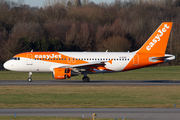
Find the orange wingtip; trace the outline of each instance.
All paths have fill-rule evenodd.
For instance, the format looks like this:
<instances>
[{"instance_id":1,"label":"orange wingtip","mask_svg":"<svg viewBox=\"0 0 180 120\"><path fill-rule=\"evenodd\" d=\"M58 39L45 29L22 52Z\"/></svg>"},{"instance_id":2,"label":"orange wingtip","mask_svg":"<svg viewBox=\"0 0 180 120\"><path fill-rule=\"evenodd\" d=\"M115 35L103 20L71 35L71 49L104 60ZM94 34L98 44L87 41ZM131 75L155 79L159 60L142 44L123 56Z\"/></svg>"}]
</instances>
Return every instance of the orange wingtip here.
<instances>
[{"instance_id":1,"label":"orange wingtip","mask_svg":"<svg viewBox=\"0 0 180 120\"><path fill-rule=\"evenodd\" d=\"M111 61L107 61L111 64L112 64L113 59L109 60Z\"/></svg>"}]
</instances>

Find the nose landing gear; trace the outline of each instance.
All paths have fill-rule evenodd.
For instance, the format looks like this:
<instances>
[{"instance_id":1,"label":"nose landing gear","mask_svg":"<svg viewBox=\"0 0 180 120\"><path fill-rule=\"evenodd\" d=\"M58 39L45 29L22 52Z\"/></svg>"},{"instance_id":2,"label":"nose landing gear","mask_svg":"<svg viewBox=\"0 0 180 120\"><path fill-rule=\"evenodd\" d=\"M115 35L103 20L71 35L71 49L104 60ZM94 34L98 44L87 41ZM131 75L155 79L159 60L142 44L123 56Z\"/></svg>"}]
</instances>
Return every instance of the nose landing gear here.
<instances>
[{"instance_id":1,"label":"nose landing gear","mask_svg":"<svg viewBox=\"0 0 180 120\"><path fill-rule=\"evenodd\" d=\"M29 72L29 78L27 80L28 82L32 82L31 75L32 77L32 72Z\"/></svg>"}]
</instances>

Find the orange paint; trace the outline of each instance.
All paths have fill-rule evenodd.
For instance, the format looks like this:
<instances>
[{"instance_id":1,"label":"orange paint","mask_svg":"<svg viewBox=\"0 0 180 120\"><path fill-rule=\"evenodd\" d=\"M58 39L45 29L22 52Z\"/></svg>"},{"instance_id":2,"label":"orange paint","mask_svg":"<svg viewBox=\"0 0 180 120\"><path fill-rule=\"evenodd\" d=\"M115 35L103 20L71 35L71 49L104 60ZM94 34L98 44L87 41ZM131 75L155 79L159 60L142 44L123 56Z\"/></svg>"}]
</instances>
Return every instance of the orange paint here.
<instances>
[{"instance_id":1,"label":"orange paint","mask_svg":"<svg viewBox=\"0 0 180 120\"><path fill-rule=\"evenodd\" d=\"M77 59L72 57L66 56L60 53L56 52L24 52L26 53L22 53L15 56L13 57L17 57L30 58L30 56L32 56L31 59L44 61L57 63L66 64L72 65L81 64L89 63L89 62Z\"/></svg>"},{"instance_id":2,"label":"orange paint","mask_svg":"<svg viewBox=\"0 0 180 120\"><path fill-rule=\"evenodd\" d=\"M111 61L107 61L111 64L112 64L113 59L109 60Z\"/></svg>"},{"instance_id":3,"label":"orange paint","mask_svg":"<svg viewBox=\"0 0 180 120\"><path fill-rule=\"evenodd\" d=\"M62 79L71 78L71 69L63 68L54 68L53 75L55 79Z\"/></svg>"},{"instance_id":4,"label":"orange paint","mask_svg":"<svg viewBox=\"0 0 180 120\"><path fill-rule=\"evenodd\" d=\"M137 53L158 53L163 54L165 53L168 41L172 26L173 23L171 22L165 22L163 23L162 23L159 27L154 33L140 49Z\"/></svg>"},{"instance_id":5,"label":"orange paint","mask_svg":"<svg viewBox=\"0 0 180 120\"><path fill-rule=\"evenodd\" d=\"M143 46L139 49L134 57L123 70L124 71L140 68L148 66L157 64L165 62L164 61L164 59L159 59L155 62L152 62L148 59L151 57L164 57L168 41L172 26L173 23L171 22L165 22L160 25L160 26L154 33L146 42Z\"/></svg>"},{"instance_id":6,"label":"orange paint","mask_svg":"<svg viewBox=\"0 0 180 120\"><path fill-rule=\"evenodd\" d=\"M124 71L135 69L144 67L157 64L165 62L164 61L164 59L161 59L155 62L153 62L149 61L149 58L152 57L164 56L166 54L147 54L141 53L137 54L139 55L139 64L137 65L136 63L135 65L133 59L134 61L134 57L123 70Z\"/></svg>"}]
</instances>

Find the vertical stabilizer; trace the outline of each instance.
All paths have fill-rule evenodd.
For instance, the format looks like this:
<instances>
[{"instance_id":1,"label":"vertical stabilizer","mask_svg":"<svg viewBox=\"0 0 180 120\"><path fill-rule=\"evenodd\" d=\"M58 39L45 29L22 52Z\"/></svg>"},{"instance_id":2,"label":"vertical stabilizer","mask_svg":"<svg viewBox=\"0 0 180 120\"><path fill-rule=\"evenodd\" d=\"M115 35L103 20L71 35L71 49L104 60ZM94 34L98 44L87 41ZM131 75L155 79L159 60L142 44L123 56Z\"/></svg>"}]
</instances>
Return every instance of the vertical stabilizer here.
<instances>
[{"instance_id":1,"label":"vertical stabilizer","mask_svg":"<svg viewBox=\"0 0 180 120\"><path fill-rule=\"evenodd\" d=\"M169 38L172 26L173 23L171 22L163 22L158 28L145 43L137 52L138 53L157 53L164 54L166 50L167 45Z\"/></svg>"}]
</instances>

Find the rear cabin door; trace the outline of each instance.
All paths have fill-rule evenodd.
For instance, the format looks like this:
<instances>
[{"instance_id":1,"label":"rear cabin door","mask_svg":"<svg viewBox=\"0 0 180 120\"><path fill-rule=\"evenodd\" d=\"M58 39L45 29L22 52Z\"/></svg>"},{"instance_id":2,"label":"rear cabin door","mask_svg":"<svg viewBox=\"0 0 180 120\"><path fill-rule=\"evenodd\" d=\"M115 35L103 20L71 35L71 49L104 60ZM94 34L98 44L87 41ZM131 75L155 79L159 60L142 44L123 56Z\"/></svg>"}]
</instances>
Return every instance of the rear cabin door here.
<instances>
[{"instance_id":1,"label":"rear cabin door","mask_svg":"<svg viewBox=\"0 0 180 120\"><path fill-rule=\"evenodd\" d=\"M138 66L139 64L139 56L140 55L136 54L133 59L133 64L134 66Z\"/></svg>"}]
</instances>

